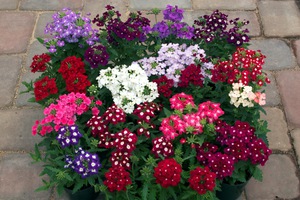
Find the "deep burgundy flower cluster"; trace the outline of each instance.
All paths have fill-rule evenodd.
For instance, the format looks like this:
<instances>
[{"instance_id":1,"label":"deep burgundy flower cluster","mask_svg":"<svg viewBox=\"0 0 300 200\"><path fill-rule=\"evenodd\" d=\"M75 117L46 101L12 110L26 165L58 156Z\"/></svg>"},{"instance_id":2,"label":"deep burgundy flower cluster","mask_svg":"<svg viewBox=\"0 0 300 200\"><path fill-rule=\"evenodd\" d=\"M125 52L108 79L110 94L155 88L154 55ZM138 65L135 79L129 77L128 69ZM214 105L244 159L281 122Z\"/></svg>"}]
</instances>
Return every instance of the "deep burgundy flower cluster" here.
<instances>
[{"instance_id":1,"label":"deep burgundy flower cluster","mask_svg":"<svg viewBox=\"0 0 300 200\"><path fill-rule=\"evenodd\" d=\"M34 85L34 93L35 99L36 101L40 101L50 96L58 93L58 89L56 83L55 78L49 78L49 76L46 76L41 79L35 82Z\"/></svg>"},{"instance_id":2,"label":"deep burgundy flower cluster","mask_svg":"<svg viewBox=\"0 0 300 200\"><path fill-rule=\"evenodd\" d=\"M196 86L203 86L203 76L201 73L201 66L195 65L196 64L192 64L188 66L183 70L181 72L180 81L178 84L179 87L187 88L191 83L192 84Z\"/></svg>"},{"instance_id":3,"label":"deep burgundy flower cluster","mask_svg":"<svg viewBox=\"0 0 300 200\"><path fill-rule=\"evenodd\" d=\"M69 146L78 144L79 140L82 136L83 135L79 132L78 127L77 125L73 125L69 126L61 127L58 131L58 136L56 138L60 144L62 148L68 147Z\"/></svg>"},{"instance_id":4,"label":"deep burgundy flower cluster","mask_svg":"<svg viewBox=\"0 0 300 200\"><path fill-rule=\"evenodd\" d=\"M100 66L106 66L108 63L109 59L109 55L107 51L105 46L101 45L93 45L95 46L90 46L85 52L84 57L87 62L91 65L91 68L97 68Z\"/></svg>"},{"instance_id":5,"label":"deep burgundy flower cluster","mask_svg":"<svg viewBox=\"0 0 300 200\"><path fill-rule=\"evenodd\" d=\"M160 136L162 137L158 137L152 140L152 148L151 152L155 155L156 158L160 158L158 157L162 156L165 158L168 158L174 155L173 145L171 141L167 140L164 136Z\"/></svg>"},{"instance_id":6,"label":"deep burgundy flower cluster","mask_svg":"<svg viewBox=\"0 0 300 200\"><path fill-rule=\"evenodd\" d=\"M98 172L101 166L99 158L97 154L93 154L85 151L80 147L79 146L78 150L75 150L76 155L73 161L70 156L66 156L66 161L67 165L65 165L65 168L71 168L79 174L80 174L83 179L93 175L98 174Z\"/></svg>"},{"instance_id":7,"label":"deep burgundy flower cluster","mask_svg":"<svg viewBox=\"0 0 300 200\"><path fill-rule=\"evenodd\" d=\"M174 85L174 81L171 79L169 79L164 75L158 78L153 80L152 82L153 82L157 83L158 91L160 95L162 95L167 98L171 96L172 92L171 89Z\"/></svg>"},{"instance_id":8,"label":"deep burgundy flower cluster","mask_svg":"<svg viewBox=\"0 0 300 200\"><path fill-rule=\"evenodd\" d=\"M170 186L177 186L180 181L181 177L180 177L182 170L182 168L180 164L176 162L176 160L172 158L168 158L161 161L160 161L154 169L154 175L153 175L156 179L156 183L160 184L162 187L166 188Z\"/></svg>"},{"instance_id":9,"label":"deep burgundy flower cluster","mask_svg":"<svg viewBox=\"0 0 300 200\"><path fill-rule=\"evenodd\" d=\"M267 83L270 83L270 81L262 71L262 65L264 64L264 60L265 56L261 52L242 48L237 48L236 52L232 55L232 59L228 61L222 61L217 63L212 71L212 81L216 82L220 81L221 82L226 82L230 84L235 83L241 83L244 85L249 85L249 83L253 83L262 86Z\"/></svg>"},{"instance_id":10,"label":"deep burgundy flower cluster","mask_svg":"<svg viewBox=\"0 0 300 200\"><path fill-rule=\"evenodd\" d=\"M47 68L47 63L49 63L51 59L51 57L47 54L44 53L40 55L36 55L32 58L32 62L30 66L31 70L31 72L35 73L36 72L44 72Z\"/></svg>"},{"instance_id":11,"label":"deep burgundy flower cluster","mask_svg":"<svg viewBox=\"0 0 300 200\"><path fill-rule=\"evenodd\" d=\"M202 168L200 167L196 167L195 169L190 172L190 178L188 179L191 188L201 195L204 194L208 191L213 191L215 187L216 183L216 174L210 171L211 170L207 167Z\"/></svg>"},{"instance_id":12,"label":"deep burgundy flower cluster","mask_svg":"<svg viewBox=\"0 0 300 200\"><path fill-rule=\"evenodd\" d=\"M60 67L58 71L62 76L65 81L66 85L66 90L69 92L73 92L86 93L86 88L91 85L91 83L88 78L88 77L85 73L85 66L83 61L75 56L69 56L62 61Z\"/></svg>"},{"instance_id":13,"label":"deep burgundy flower cluster","mask_svg":"<svg viewBox=\"0 0 300 200\"><path fill-rule=\"evenodd\" d=\"M194 31L194 35L193 39L205 39L206 42L211 42L215 40L226 39L228 43L235 44L233 45L239 46L243 45L243 43L249 42L249 36L246 34L249 32L248 29L241 30L243 29L241 28L249 23L249 21L239 21L239 18L237 18L228 22L228 15L224 14L216 9L211 15L206 15L202 16L199 20L195 20L194 22L194 26L196 27ZM227 29L229 25L234 26L228 30Z\"/></svg>"},{"instance_id":14,"label":"deep burgundy flower cluster","mask_svg":"<svg viewBox=\"0 0 300 200\"><path fill-rule=\"evenodd\" d=\"M100 30L107 30L108 34L108 41L113 44L118 44L115 39L116 35L119 38L124 39L128 41L131 41L137 39L141 41L145 41L146 37L143 31L142 27L149 26L150 24L150 20L144 17L142 17L142 13L139 11L136 13L130 13L130 15L128 19L124 22L120 19L121 15L118 11L115 11L113 6L106 6L107 11L102 14L101 18L98 14L92 22L96 24L96 26L98 26Z\"/></svg>"},{"instance_id":15,"label":"deep burgundy flower cluster","mask_svg":"<svg viewBox=\"0 0 300 200\"><path fill-rule=\"evenodd\" d=\"M110 192L119 191L124 191L126 190L126 186L131 184L132 182L130 178L130 173L126 171L123 167L111 167L113 168L109 168L109 171L105 173L105 178L107 179L103 182L106 187L107 185L107 187Z\"/></svg>"}]
</instances>

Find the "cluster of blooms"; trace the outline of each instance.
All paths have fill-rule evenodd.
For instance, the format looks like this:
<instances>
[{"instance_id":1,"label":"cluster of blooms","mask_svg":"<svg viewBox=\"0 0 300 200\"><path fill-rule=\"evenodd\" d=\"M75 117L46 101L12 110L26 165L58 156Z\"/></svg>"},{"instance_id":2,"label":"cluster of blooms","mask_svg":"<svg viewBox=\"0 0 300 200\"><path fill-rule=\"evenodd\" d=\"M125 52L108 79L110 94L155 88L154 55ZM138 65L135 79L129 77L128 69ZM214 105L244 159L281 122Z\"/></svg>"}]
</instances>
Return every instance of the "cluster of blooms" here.
<instances>
[{"instance_id":1,"label":"cluster of blooms","mask_svg":"<svg viewBox=\"0 0 300 200\"><path fill-rule=\"evenodd\" d=\"M61 127L58 131L58 136L56 138L60 144L62 148L68 147L69 146L78 144L79 140L82 136L83 135L79 132L78 127L77 125L73 125L69 126Z\"/></svg>"},{"instance_id":2,"label":"cluster of blooms","mask_svg":"<svg viewBox=\"0 0 300 200\"><path fill-rule=\"evenodd\" d=\"M36 55L32 58L32 62L30 66L31 70L31 72L35 73L36 72L44 72L47 68L47 63L49 63L51 59L51 57L47 54L44 53L40 55Z\"/></svg>"},{"instance_id":3,"label":"cluster of blooms","mask_svg":"<svg viewBox=\"0 0 300 200\"><path fill-rule=\"evenodd\" d=\"M86 92L86 88L91 85L91 83L88 79L88 77L85 73L85 68L84 63L81 59L74 56L69 56L62 61L60 67L58 71L62 76L66 83L66 90L69 92L77 92L84 93Z\"/></svg>"},{"instance_id":4,"label":"cluster of blooms","mask_svg":"<svg viewBox=\"0 0 300 200\"><path fill-rule=\"evenodd\" d=\"M234 161L236 162L240 160L250 160L254 164L259 164L264 165L272 151L269 149L262 139L258 138L255 134L255 129L248 124L250 123L246 122L236 121L233 127L224 122L219 121L216 126L216 130L218 134L217 140L224 146L224 153L233 157Z\"/></svg>"},{"instance_id":5,"label":"cluster of blooms","mask_svg":"<svg viewBox=\"0 0 300 200\"><path fill-rule=\"evenodd\" d=\"M221 82L226 82L230 84L235 83L242 83L245 85L249 85L249 83L253 83L259 85L257 86L262 86L266 83L270 83L270 81L262 71L262 65L264 64L264 60L265 56L261 52L242 48L238 48L234 54L232 55L232 59L228 61L222 61L217 63L212 71L212 81L216 82L220 81Z\"/></svg>"},{"instance_id":6,"label":"cluster of blooms","mask_svg":"<svg viewBox=\"0 0 300 200\"><path fill-rule=\"evenodd\" d=\"M173 80L175 88L180 81L180 77L181 73L188 65L193 64L195 60L200 60L205 58L205 53L203 49L200 49L198 45L189 46L170 43L168 44L163 44L158 52L158 57L154 57L146 58L137 61L147 74L147 76L156 75L161 75L161 76L165 75L167 79ZM203 76L196 74L196 76L200 78ZM170 85L173 83L169 83Z\"/></svg>"},{"instance_id":7,"label":"cluster of blooms","mask_svg":"<svg viewBox=\"0 0 300 200\"><path fill-rule=\"evenodd\" d=\"M46 76L39 80L34 83L34 93L36 101L39 101L44 99L48 97L53 94L53 95L58 93L58 89L56 83L55 78L49 78L49 76Z\"/></svg>"},{"instance_id":8,"label":"cluster of blooms","mask_svg":"<svg viewBox=\"0 0 300 200\"><path fill-rule=\"evenodd\" d=\"M160 155L164 157L164 158L168 158L174 155L173 145L171 141L168 140L163 136L159 137L158 137L152 140L152 146L153 146L151 151L155 156L155 157L159 158Z\"/></svg>"},{"instance_id":9,"label":"cluster of blooms","mask_svg":"<svg viewBox=\"0 0 300 200\"><path fill-rule=\"evenodd\" d=\"M98 80L98 84L99 88L106 87L111 91L114 103L120 108L124 110L125 113L132 113L134 109L134 104L139 104L143 102L150 102L159 96L156 83L149 82L148 78L144 70L137 64L133 63L132 65L128 66L123 65L123 66L114 67L113 69L109 68L100 70L100 74L96 79Z\"/></svg>"},{"instance_id":10,"label":"cluster of blooms","mask_svg":"<svg viewBox=\"0 0 300 200\"><path fill-rule=\"evenodd\" d=\"M54 126L54 130L58 131L61 127L74 125L76 120L76 115L80 115L87 111L92 102L91 99L84 94L80 93L71 93L59 96L55 103L50 104L49 106L44 109L44 113L45 117L41 120L37 120L35 124L32 128L32 134L35 135L38 133L43 136L48 133L50 133L53 129L51 125L53 122Z\"/></svg>"},{"instance_id":11,"label":"cluster of blooms","mask_svg":"<svg viewBox=\"0 0 300 200\"><path fill-rule=\"evenodd\" d=\"M126 186L131 184L130 173L126 171L123 167L111 167L108 172L105 173L105 178L107 179L103 182L106 187L107 185L107 187L110 192L126 190Z\"/></svg>"},{"instance_id":12,"label":"cluster of blooms","mask_svg":"<svg viewBox=\"0 0 300 200\"><path fill-rule=\"evenodd\" d=\"M180 181L181 178L180 175L182 171L182 168L180 164L176 162L176 160L172 158L168 158L159 162L155 168L154 169L154 173L153 175L156 179L156 183L160 184L162 187L166 188L170 186L177 186Z\"/></svg>"},{"instance_id":13,"label":"cluster of blooms","mask_svg":"<svg viewBox=\"0 0 300 200\"><path fill-rule=\"evenodd\" d=\"M167 5L167 8L163 11L164 19L164 20L155 24L152 28L149 26L144 27L144 31L147 33L151 32L152 34L157 35L162 39L166 38L171 35L175 36L179 38L187 39L191 39L193 36L194 28L190 26L186 23L181 21L183 18L183 13L184 11L176 6L174 7L170 5Z\"/></svg>"},{"instance_id":14,"label":"cluster of blooms","mask_svg":"<svg viewBox=\"0 0 300 200\"><path fill-rule=\"evenodd\" d=\"M190 172L190 177L188 180L190 184L190 187L196 191L201 195L201 194L205 194L208 191L213 191L215 187L216 183L215 184L216 178L216 174L210 171L211 170L207 167L202 168L198 167L196 168Z\"/></svg>"},{"instance_id":15,"label":"cluster of blooms","mask_svg":"<svg viewBox=\"0 0 300 200\"><path fill-rule=\"evenodd\" d=\"M49 48L49 52L53 53L56 52L56 45L62 48L65 44L65 42L70 43L77 43L83 37L88 45L93 45L98 39L96 34L97 30L93 29L91 24L91 20L87 16L83 16L82 17L80 13L76 13L69 9L65 8L62 13L56 13L52 16L53 22L47 24L45 29L45 33L53 35L53 39L46 41L46 45L50 45Z\"/></svg>"},{"instance_id":16,"label":"cluster of blooms","mask_svg":"<svg viewBox=\"0 0 300 200\"><path fill-rule=\"evenodd\" d=\"M242 27L250 23L248 22L250 21L239 21L239 18L237 18L228 22L228 18L227 20L228 15L222 13L217 10L210 15L205 15L198 20L194 20L194 26L196 27L194 31L194 35L193 39L205 39L207 43L211 42L215 40L226 39L228 43L231 43L237 46L239 46L243 45L243 43L249 42L249 36L246 34L249 32L248 29L241 30ZM227 28L229 24L233 26L233 27L228 30L227 29Z\"/></svg>"},{"instance_id":17,"label":"cluster of blooms","mask_svg":"<svg viewBox=\"0 0 300 200\"><path fill-rule=\"evenodd\" d=\"M104 66L108 64L109 59L109 55L107 51L105 46L101 45L94 45L94 46L87 47L89 48L85 51L85 53L84 57L86 61L90 63L91 67L92 68L96 68L100 66L98 65Z\"/></svg>"},{"instance_id":18,"label":"cluster of blooms","mask_svg":"<svg viewBox=\"0 0 300 200\"><path fill-rule=\"evenodd\" d=\"M254 106L253 102L256 97L255 93L252 92L252 87L250 86L245 86L241 83L233 83L232 86L232 91L229 92L230 102L232 104L236 107L238 107L241 105L244 107L252 107Z\"/></svg>"},{"instance_id":19,"label":"cluster of blooms","mask_svg":"<svg viewBox=\"0 0 300 200\"><path fill-rule=\"evenodd\" d=\"M118 11L115 11L113 6L106 6L107 11L103 13L101 17L98 15L94 18L93 23L95 23L100 29L101 30L103 26L103 30L107 31L108 35L108 41L113 44L118 44L114 37L116 36L122 39L124 39L128 41L131 41L135 39L140 39L138 40L143 41L147 38L142 28L150 25L150 20L146 18L141 16L142 15L140 11L136 13L130 13L130 15L128 19L124 22L120 19L121 15Z\"/></svg>"},{"instance_id":20,"label":"cluster of blooms","mask_svg":"<svg viewBox=\"0 0 300 200\"><path fill-rule=\"evenodd\" d=\"M81 178L86 178L95 174L98 174L98 172L101 166L99 158L97 154L94 154L84 151L80 146L77 151L76 149L75 152L76 154L74 160L69 156L66 156L66 161L67 165L65 165L65 168L71 168L76 172L81 175Z\"/></svg>"}]
</instances>

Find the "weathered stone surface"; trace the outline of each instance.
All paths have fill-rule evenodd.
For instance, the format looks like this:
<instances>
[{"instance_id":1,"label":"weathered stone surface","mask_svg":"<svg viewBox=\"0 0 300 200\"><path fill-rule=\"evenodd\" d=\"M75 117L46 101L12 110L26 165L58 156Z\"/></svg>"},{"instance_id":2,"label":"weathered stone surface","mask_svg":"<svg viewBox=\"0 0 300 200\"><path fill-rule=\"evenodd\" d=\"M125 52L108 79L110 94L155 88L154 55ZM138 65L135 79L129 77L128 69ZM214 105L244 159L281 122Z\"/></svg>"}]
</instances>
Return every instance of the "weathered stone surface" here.
<instances>
[{"instance_id":1,"label":"weathered stone surface","mask_svg":"<svg viewBox=\"0 0 300 200\"><path fill-rule=\"evenodd\" d=\"M280 109L276 108L271 108L267 107L265 108L267 115L261 114L262 119L267 121L268 123L268 128L270 131L267 135L269 142L269 147L272 149L276 149L284 151L288 151L292 148L290 142L288 135L288 130L286 122L284 116L283 112Z\"/></svg>"},{"instance_id":2,"label":"weathered stone surface","mask_svg":"<svg viewBox=\"0 0 300 200\"><path fill-rule=\"evenodd\" d=\"M173 5L173 6L176 5L180 8L183 9L191 9L192 7L192 5L191 0L163 0L165 1L157 0L143 0L142 4L140 0L129 0L129 9L136 10L150 10L154 8L165 9L168 4Z\"/></svg>"},{"instance_id":3,"label":"weathered stone surface","mask_svg":"<svg viewBox=\"0 0 300 200\"><path fill-rule=\"evenodd\" d=\"M284 199L291 199L295 198L299 196L299 181L296 174L296 169L295 165L289 156L285 155L280 155L274 154L269 157L269 159L264 167L262 167L263 175L263 181L261 182L257 181L253 179L250 180L246 187L246 192L247 200L263 200Z\"/></svg>"},{"instance_id":4,"label":"weathered stone surface","mask_svg":"<svg viewBox=\"0 0 300 200\"><path fill-rule=\"evenodd\" d=\"M294 71L290 70L290 71L285 70L287 71L282 71L278 72L277 78L277 82L279 87L279 90L287 119L289 125L296 127L300 127L300 120L299 116L300 110L300 103L299 105L300 99L300 71Z\"/></svg>"},{"instance_id":5,"label":"weathered stone surface","mask_svg":"<svg viewBox=\"0 0 300 200\"><path fill-rule=\"evenodd\" d=\"M256 1L254 0L225 0L227 1L219 0L209 0L211 1L203 0L193 0L193 9L203 9L214 10L218 9L220 10L224 9L233 10L255 10L256 8Z\"/></svg>"},{"instance_id":6,"label":"weathered stone surface","mask_svg":"<svg viewBox=\"0 0 300 200\"><path fill-rule=\"evenodd\" d=\"M295 1L259 1L258 3L259 13L261 16L262 23L265 35L270 37L277 36L281 37L294 36L300 36L300 13L299 9L295 3Z\"/></svg>"},{"instance_id":7,"label":"weathered stone surface","mask_svg":"<svg viewBox=\"0 0 300 200\"><path fill-rule=\"evenodd\" d=\"M28 154L17 154L9 153L4 155L0 157L0 193L1 195L0 199L11 200L27 200L31 199L40 200L48 200L50 196L50 191L40 192L34 192L35 189L39 187L43 184L40 177L38 176L42 169L41 165L37 164L31 164L32 160Z\"/></svg>"},{"instance_id":8,"label":"weathered stone surface","mask_svg":"<svg viewBox=\"0 0 300 200\"><path fill-rule=\"evenodd\" d=\"M223 13L225 13L228 15L228 19L234 19L238 17L241 19L239 20L247 20L250 22L246 27L249 31L249 35L252 36L258 36L261 34L259 22L255 12L249 11L227 11ZM201 16L206 15L211 15L213 11L210 11L199 10L195 11L188 11L184 12L184 21L190 25L193 25L194 20Z\"/></svg>"},{"instance_id":9,"label":"weathered stone surface","mask_svg":"<svg viewBox=\"0 0 300 200\"><path fill-rule=\"evenodd\" d=\"M35 121L43 117L41 110L27 109L11 109L9 110L0 110L0 125L1 129L0 136L1 137L0 144L0 151L10 150L24 150L29 151L33 149L35 143L40 141L41 138L38 136L32 136L31 132L31 128Z\"/></svg>"},{"instance_id":10,"label":"weathered stone surface","mask_svg":"<svg viewBox=\"0 0 300 200\"><path fill-rule=\"evenodd\" d=\"M35 38L39 38L37 37L44 38L50 38L51 36L52 35L46 34L45 35L44 30L47 24L53 21L52 16L55 13L53 12L49 13L43 13L39 15L35 31L35 35L34 33Z\"/></svg>"},{"instance_id":11,"label":"weathered stone surface","mask_svg":"<svg viewBox=\"0 0 300 200\"><path fill-rule=\"evenodd\" d=\"M42 53L46 53L47 51L46 47L38 41L37 40L35 41L31 44L30 45L28 49L27 60L26 58L25 68L28 70L30 70L30 66L32 62L32 58L36 55L41 55Z\"/></svg>"},{"instance_id":12,"label":"weathered stone surface","mask_svg":"<svg viewBox=\"0 0 300 200\"><path fill-rule=\"evenodd\" d=\"M280 96L278 90L275 78L274 77L271 72L266 72L269 79L270 79L271 83L267 85L264 89L266 94L266 106L278 106L281 102Z\"/></svg>"},{"instance_id":13,"label":"weathered stone surface","mask_svg":"<svg viewBox=\"0 0 300 200\"><path fill-rule=\"evenodd\" d=\"M10 10L17 9L19 1L20 0L0 0L0 10Z\"/></svg>"},{"instance_id":14,"label":"weathered stone surface","mask_svg":"<svg viewBox=\"0 0 300 200\"><path fill-rule=\"evenodd\" d=\"M300 163L300 129L294 129L291 133L292 138L293 140L293 144L295 149L298 162L299 165Z\"/></svg>"},{"instance_id":15,"label":"weathered stone surface","mask_svg":"<svg viewBox=\"0 0 300 200\"><path fill-rule=\"evenodd\" d=\"M0 12L0 53L20 53L25 51L31 37L36 17L34 13L24 12Z\"/></svg>"},{"instance_id":16,"label":"weathered stone surface","mask_svg":"<svg viewBox=\"0 0 300 200\"><path fill-rule=\"evenodd\" d=\"M261 40L251 40L251 44L249 48L255 50L261 50L262 53L266 56L265 63L263 67L264 70L280 70L290 68L294 68L296 65L296 61L291 49L289 47L284 41L277 39L265 39Z\"/></svg>"},{"instance_id":17,"label":"weathered stone surface","mask_svg":"<svg viewBox=\"0 0 300 200\"><path fill-rule=\"evenodd\" d=\"M300 65L300 40L296 40L292 42L294 43L293 44L294 50L299 67Z\"/></svg>"},{"instance_id":18,"label":"weathered stone surface","mask_svg":"<svg viewBox=\"0 0 300 200\"><path fill-rule=\"evenodd\" d=\"M72 9L77 10L81 9L83 6L83 0L42 0L44 1L38 0L22 0L20 5L20 9L23 10L60 10L64 8L68 8Z\"/></svg>"},{"instance_id":19,"label":"weathered stone surface","mask_svg":"<svg viewBox=\"0 0 300 200\"><path fill-rule=\"evenodd\" d=\"M0 91L0 107L2 107L8 105L12 103L15 91L14 90L17 84L18 76L20 72L22 59L18 56L13 56L3 55L1 56L0 57L0 86L1 84Z\"/></svg>"}]
</instances>

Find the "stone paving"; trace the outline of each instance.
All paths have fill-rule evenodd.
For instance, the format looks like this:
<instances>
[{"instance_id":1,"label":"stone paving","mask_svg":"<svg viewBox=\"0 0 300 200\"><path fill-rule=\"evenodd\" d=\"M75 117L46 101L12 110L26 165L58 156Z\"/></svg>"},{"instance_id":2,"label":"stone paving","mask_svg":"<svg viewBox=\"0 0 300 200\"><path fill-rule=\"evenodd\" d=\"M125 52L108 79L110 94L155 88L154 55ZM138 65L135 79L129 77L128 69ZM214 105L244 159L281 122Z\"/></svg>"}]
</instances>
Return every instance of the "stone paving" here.
<instances>
[{"instance_id":1,"label":"stone paving","mask_svg":"<svg viewBox=\"0 0 300 200\"><path fill-rule=\"evenodd\" d=\"M269 123L269 127L271 131L268 135L273 154L262 169L264 174L263 182L251 180L247 186L241 200L263 200L284 199L293 200L300 199L299 179L300 149L300 34L300 17L299 0L172 0L45 0L0 0L0 128L0 200L57 200L68 199L65 195L58 198L54 191L50 191L35 193L34 189L42 184L38 175L41 170L41 166L32 164L28 154L33 149L33 145L40 138L31 136L31 124L41 116L41 108L35 104L26 102L29 96L19 94L24 88L20 82L36 78L29 71L29 66L34 55L45 51L44 47L37 42L36 37L43 37L43 29L46 23L51 20L51 16L54 12L66 7L95 15L104 11L104 5L113 4L126 17L130 11L141 10L145 11L155 7L163 9L167 4L177 5L186 9L185 20L190 24L198 16L209 13L216 9L223 11L233 18L238 16L250 20L249 28L251 32L252 40L251 49L261 50L267 57L265 67L272 82L266 89L268 101L266 107L267 116L263 116Z\"/></svg>"}]
</instances>

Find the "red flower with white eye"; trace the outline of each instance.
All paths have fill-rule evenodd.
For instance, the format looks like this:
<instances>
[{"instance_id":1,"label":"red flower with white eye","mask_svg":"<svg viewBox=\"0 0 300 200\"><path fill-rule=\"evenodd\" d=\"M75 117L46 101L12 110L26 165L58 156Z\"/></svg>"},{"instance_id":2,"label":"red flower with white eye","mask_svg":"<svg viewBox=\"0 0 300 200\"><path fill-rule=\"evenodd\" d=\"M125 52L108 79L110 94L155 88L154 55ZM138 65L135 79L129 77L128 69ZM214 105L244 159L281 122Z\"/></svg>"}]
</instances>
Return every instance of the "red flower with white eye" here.
<instances>
[{"instance_id":1,"label":"red flower with white eye","mask_svg":"<svg viewBox=\"0 0 300 200\"><path fill-rule=\"evenodd\" d=\"M115 147L119 150L126 151L130 153L135 149L135 145L138 139L136 135L128 130L130 129L125 128L125 129L117 133L112 135L113 139L114 139L114 143Z\"/></svg>"},{"instance_id":2,"label":"red flower with white eye","mask_svg":"<svg viewBox=\"0 0 300 200\"><path fill-rule=\"evenodd\" d=\"M161 136L161 137L153 139L152 142L152 144L153 146L151 151L158 159L159 155L160 155L166 158L173 156L174 154L173 146L171 142L167 140L166 139L165 137Z\"/></svg>"},{"instance_id":3,"label":"red flower with white eye","mask_svg":"<svg viewBox=\"0 0 300 200\"><path fill-rule=\"evenodd\" d=\"M112 167L121 166L119 167L124 167L126 169L130 169L130 153L126 151L117 150L111 153L111 155L110 160L112 164Z\"/></svg>"}]
</instances>

